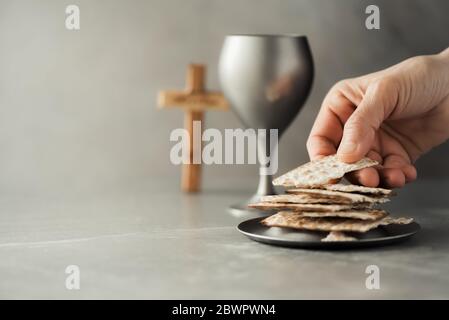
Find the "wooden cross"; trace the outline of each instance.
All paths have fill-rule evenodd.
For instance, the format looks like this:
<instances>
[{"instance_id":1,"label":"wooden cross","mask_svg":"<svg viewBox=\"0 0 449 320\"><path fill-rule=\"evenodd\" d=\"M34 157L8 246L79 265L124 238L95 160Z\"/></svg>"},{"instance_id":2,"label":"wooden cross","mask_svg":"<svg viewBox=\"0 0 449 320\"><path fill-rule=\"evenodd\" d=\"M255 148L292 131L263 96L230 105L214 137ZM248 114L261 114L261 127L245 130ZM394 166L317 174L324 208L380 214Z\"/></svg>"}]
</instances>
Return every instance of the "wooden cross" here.
<instances>
[{"instance_id":1,"label":"wooden cross","mask_svg":"<svg viewBox=\"0 0 449 320\"><path fill-rule=\"evenodd\" d=\"M181 189L185 192L196 192L200 191L201 181L201 164L193 164L194 149L193 136L193 125L194 121L199 121L204 122L204 111L209 110L228 110L228 104L223 95L219 92L209 92L205 90L205 80L206 66L197 64L192 64L188 66L186 89L183 91L177 91L173 90L160 92L158 98L158 104L160 108L182 107L185 111L184 122L184 126L189 134L189 164L183 164L181 185ZM198 146L201 150L201 141Z\"/></svg>"}]
</instances>

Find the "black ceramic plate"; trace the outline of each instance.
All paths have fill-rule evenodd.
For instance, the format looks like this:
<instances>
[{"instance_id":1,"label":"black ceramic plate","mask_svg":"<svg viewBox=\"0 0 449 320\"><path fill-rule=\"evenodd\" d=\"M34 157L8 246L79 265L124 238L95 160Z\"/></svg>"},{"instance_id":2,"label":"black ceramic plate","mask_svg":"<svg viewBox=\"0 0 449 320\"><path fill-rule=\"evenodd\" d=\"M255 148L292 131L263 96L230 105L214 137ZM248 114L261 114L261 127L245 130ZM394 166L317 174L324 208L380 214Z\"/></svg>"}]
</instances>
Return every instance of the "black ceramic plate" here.
<instances>
[{"instance_id":1,"label":"black ceramic plate","mask_svg":"<svg viewBox=\"0 0 449 320\"><path fill-rule=\"evenodd\" d=\"M288 228L272 227L263 226L260 222L264 217L246 220L237 226L239 231L253 240L264 243L281 246L305 248L324 249L341 249L361 247L368 247L385 245L405 240L413 235L420 230L419 224L415 222L405 225L392 225L382 226L364 233L346 233L357 238L357 241L322 242L321 239L327 236L328 232L305 231Z\"/></svg>"}]
</instances>

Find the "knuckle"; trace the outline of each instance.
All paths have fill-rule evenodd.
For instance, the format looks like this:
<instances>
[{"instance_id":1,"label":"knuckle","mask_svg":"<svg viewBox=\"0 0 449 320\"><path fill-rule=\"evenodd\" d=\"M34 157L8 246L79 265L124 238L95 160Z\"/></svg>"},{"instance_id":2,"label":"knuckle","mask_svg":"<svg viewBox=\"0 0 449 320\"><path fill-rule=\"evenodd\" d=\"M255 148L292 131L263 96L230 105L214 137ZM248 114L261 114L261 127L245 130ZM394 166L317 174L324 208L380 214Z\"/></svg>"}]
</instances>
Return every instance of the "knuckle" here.
<instances>
[{"instance_id":1,"label":"knuckle","mask_svg":"<svg viewBox=\"0 0 449 320\"><path fill-rule=\"evenodd\" d=\"M332 88L332 90L338 90L338 91L343 89L347 87L350 81L350 79L344 79L340 80L336 83L335 84Z\"/></svg>"}]
</instances>

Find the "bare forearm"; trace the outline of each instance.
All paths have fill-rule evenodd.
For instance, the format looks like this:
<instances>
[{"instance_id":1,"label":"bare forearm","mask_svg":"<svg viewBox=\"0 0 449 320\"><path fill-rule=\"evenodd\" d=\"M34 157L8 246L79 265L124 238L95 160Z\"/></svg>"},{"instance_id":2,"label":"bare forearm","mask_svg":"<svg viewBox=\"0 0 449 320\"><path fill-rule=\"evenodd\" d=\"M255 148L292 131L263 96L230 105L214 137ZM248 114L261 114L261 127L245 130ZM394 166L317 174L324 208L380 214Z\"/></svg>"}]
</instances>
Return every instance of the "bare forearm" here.
<instances>
[{"instance_id":1,"label":"bare forearm","mask_svg":"<svg viewBox=\"0 0 449 320\"><path fill-rule=\"evenodd\" d=\"M436 56L441 62L441 66L443 70L442 75L442 85L446 87L446 95L440 103L439 107L442 111L442 117L447 125L446 124L445 140L449 139L449 48L448 48Z\"/></svg>"},{"instance_id":2,"label":"bare forearm","mask_svg":"<svg viewBox=\"0 0 449 320\"><path fill-rule=\"evenodd\" d=\"M436 140L435 146L449 139L449 47L447 49L436 55L435 54L435 58L438 62L439 69L440 85L442 89L445 93L440 101L434 111L435 115L434 123L432 125L433 128L442 128L439 132L439 136Z\"/></svg>"},{"instance_id":3,"label":"bare forearm","mask_svg":"<svg viewBox=\"0 0 449 320\"><path fill-rule=\"evenodd\" d=\"M445 87L446 92L446 96L449 96L449 47L442 52L441 53L436 55L436 58L441 68L441 72L440 74L442 79L441 80L441 85Z\"/></svg>"}]
</instances>

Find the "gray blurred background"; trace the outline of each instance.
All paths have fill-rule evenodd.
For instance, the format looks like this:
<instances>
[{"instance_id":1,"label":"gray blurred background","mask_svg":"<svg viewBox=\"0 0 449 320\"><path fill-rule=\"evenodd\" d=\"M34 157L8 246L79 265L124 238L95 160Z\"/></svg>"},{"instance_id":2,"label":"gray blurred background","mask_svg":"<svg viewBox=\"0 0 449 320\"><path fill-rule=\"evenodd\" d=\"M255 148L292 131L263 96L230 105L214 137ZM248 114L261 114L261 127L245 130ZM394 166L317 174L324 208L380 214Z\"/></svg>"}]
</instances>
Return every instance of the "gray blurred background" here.
<instances>
[{"instance_id":1,"label":"gray blurred background","mask_svg":"<svg viewBox=\"0 0 449 320\"><path fill-rule=\"evenodd\" d=\"M284 171L307 160L305 141L323 97L335 81L381 69L414 55L436 53L449 46L449 2L445 0L397 0L393 1L327 0L130 0L24 1L0 0L0 190L1 194L58 194L61 190L75 193L102 190L148 182L167 180L177 189L180 169L169 163L170 131L183 125L181 110L156 110L157 90L168 88L184 88L186 65L192 61L208 64L208 89L218 89L217 62L224 35L232 33L297 33L308 35L315 61L316 75L312 92L305 106L281 140L280 153L280 170ZM211 179L226 188L245 180L256 182L257 166L223 166L205 167L206 186ZM447 144L418 161L420 178L438 177L446 180L448 176L449 148ZM206 118L206 126L222 129L239 127L240 123L232 113L210 112ZM76 3L81 8L81 31L68 31L65 27L65 6ZM381 11L381 30L366 31L364 10L368 4L377 4Z\"/></svg>"}]
</instances>

